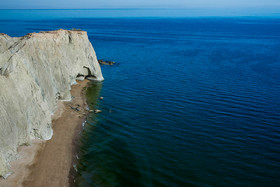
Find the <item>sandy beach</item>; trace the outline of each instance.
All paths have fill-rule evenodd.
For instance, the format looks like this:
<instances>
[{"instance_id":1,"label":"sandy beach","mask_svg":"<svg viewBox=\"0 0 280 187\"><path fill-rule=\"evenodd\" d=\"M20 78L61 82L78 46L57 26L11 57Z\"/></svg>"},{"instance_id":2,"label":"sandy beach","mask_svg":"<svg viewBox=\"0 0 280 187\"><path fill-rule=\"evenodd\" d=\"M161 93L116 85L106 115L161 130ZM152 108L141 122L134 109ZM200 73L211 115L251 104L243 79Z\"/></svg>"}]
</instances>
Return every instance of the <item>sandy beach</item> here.
<instances>
[{"instance_id":1,"label":"sandy beach","mask_svg":"<svg viewBox=\"0 0 280 187\"><path fill-rule=\"evenodd\" d=\"M70 171L73 170L72 164L75 157L76 145L82 128L82 124L85 120L87 112L86 107L87 109L85 94L86 88L89 82L90 81L85 80L83 81L78 81L78 84L72 86L71 93L73 98L71 102L59 102L57 110L53 117L53 129L54 133L52 139L47 141L39 140L33 140L29 146L22 146L18 148L19 154L19 159L12 162L11 165L11 171L14 173L6 179L1 179L0 186L5 187L18 187L22 186L31 187L64 187L73 185L73 177Z\"/></svg>"}]
</instances>

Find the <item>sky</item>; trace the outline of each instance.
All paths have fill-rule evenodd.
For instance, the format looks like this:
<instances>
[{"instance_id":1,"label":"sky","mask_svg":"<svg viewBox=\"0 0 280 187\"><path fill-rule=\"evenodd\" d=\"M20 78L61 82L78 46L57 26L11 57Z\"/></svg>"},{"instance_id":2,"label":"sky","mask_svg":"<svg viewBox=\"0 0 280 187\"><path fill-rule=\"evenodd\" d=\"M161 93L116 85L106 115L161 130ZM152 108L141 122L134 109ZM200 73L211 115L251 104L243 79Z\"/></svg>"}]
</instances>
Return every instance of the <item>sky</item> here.
<instances>
[{"instance_id":1,"label":"sky","mask_svg":"<svg viewBox=\"0 0 280 187\"><path fill-rule=\"evenodd\" d=\"M79 9L102 8L238 8L260 8L264 9L275 8L280 8L280 0L0 0L0 9Z\"/></svg>"}]
</instances>

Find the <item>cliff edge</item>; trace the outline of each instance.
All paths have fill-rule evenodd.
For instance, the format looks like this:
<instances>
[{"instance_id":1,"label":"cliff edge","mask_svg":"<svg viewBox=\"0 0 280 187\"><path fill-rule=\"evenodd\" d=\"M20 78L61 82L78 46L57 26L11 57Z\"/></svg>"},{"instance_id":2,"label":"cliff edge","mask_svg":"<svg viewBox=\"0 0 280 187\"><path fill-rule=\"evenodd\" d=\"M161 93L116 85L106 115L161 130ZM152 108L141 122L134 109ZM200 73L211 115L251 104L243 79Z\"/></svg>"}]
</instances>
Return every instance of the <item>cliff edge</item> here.
<instances>
[{"instance_id":1,"label":"cliff edge","mask_svg":"<svg viewBox=\"0 0 280 187\"><path fill-rule=\"evenodd\" d=\"M11 37L4 34L0 34L0 176L6 176L9 172L9 161L16 159L17 147L21 145L28 145L32 139L42 139L47 140L52 137L52 130L51 117L56 109L58 100L71 100L71 95L70 93L71 85L75 83L77 78L80 80L89 77L94 80L103 81L102 73L93 48L85 31L78 31L58 30L52 31L36 33L32 33L22 37Z\"/></svg>"}]
</instances>

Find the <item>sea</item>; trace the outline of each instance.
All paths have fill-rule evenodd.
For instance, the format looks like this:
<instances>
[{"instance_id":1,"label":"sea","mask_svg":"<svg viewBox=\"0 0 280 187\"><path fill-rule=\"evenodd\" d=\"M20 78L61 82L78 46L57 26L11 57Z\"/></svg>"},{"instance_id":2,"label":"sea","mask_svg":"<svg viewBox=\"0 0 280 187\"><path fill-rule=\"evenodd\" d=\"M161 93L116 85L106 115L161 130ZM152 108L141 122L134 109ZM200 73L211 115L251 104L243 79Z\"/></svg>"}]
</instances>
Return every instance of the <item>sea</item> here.
<instances>
[{"instance_id":1,"label":"sea","mask_svg":"<svg viewBox=\"0 0 280 187\"><path fill-rule=\"evenodd\" d=\"M98 58L117 62L112 66L101 65L104 82L92 82L86 93L90 110L99 109L103 112L89 115L79 142L78 163L74 166L77 170L75 185L82 187L92 186L105 187L138 187L236 186L280 186L280 16L194 16L187 10L174 11L146 9L94 9L92 10L0 10L0 32L13 36L22 36L28 33L59 29L70 29L75 28L87 31Z\"/></svg>"}]
</instances>

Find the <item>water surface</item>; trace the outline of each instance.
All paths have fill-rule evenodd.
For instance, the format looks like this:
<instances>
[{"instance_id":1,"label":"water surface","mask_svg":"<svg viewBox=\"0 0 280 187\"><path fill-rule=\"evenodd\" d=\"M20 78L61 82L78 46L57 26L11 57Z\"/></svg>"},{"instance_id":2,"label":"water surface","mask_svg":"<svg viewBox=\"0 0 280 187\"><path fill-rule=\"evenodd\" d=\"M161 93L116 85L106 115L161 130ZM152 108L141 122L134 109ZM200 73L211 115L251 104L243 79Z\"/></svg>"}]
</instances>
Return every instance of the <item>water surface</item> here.
<instances>
[{"instance_id":1,"label":"water surface","mask_svg":"<svg viewBox=\"0 0 280 187\"><path fill-rule=\"evenodd\" d=\"M103 110L99 115L91 114L81 139L80 160L76 182L78 186L225 186L277 186L280 182L280 145L280 100L280 52L280 20L276 18L243 17L225 18L157 17L159 18L146 17L106 18L91 16L80 18L76 16L64 16L63 10L60 15L54 14L52 19L40 17L36 20L27 16L20 19L0 19L0 31L15 36L20 36L29 32L37 32L42 30L79 28L86 30L99 58L117 61L115 66L102 66L102 71L105 79L104 83L94 84L88 91L89 107ZM102 95L105 100L95 100Z\"/></svg>"}]
</instances>

